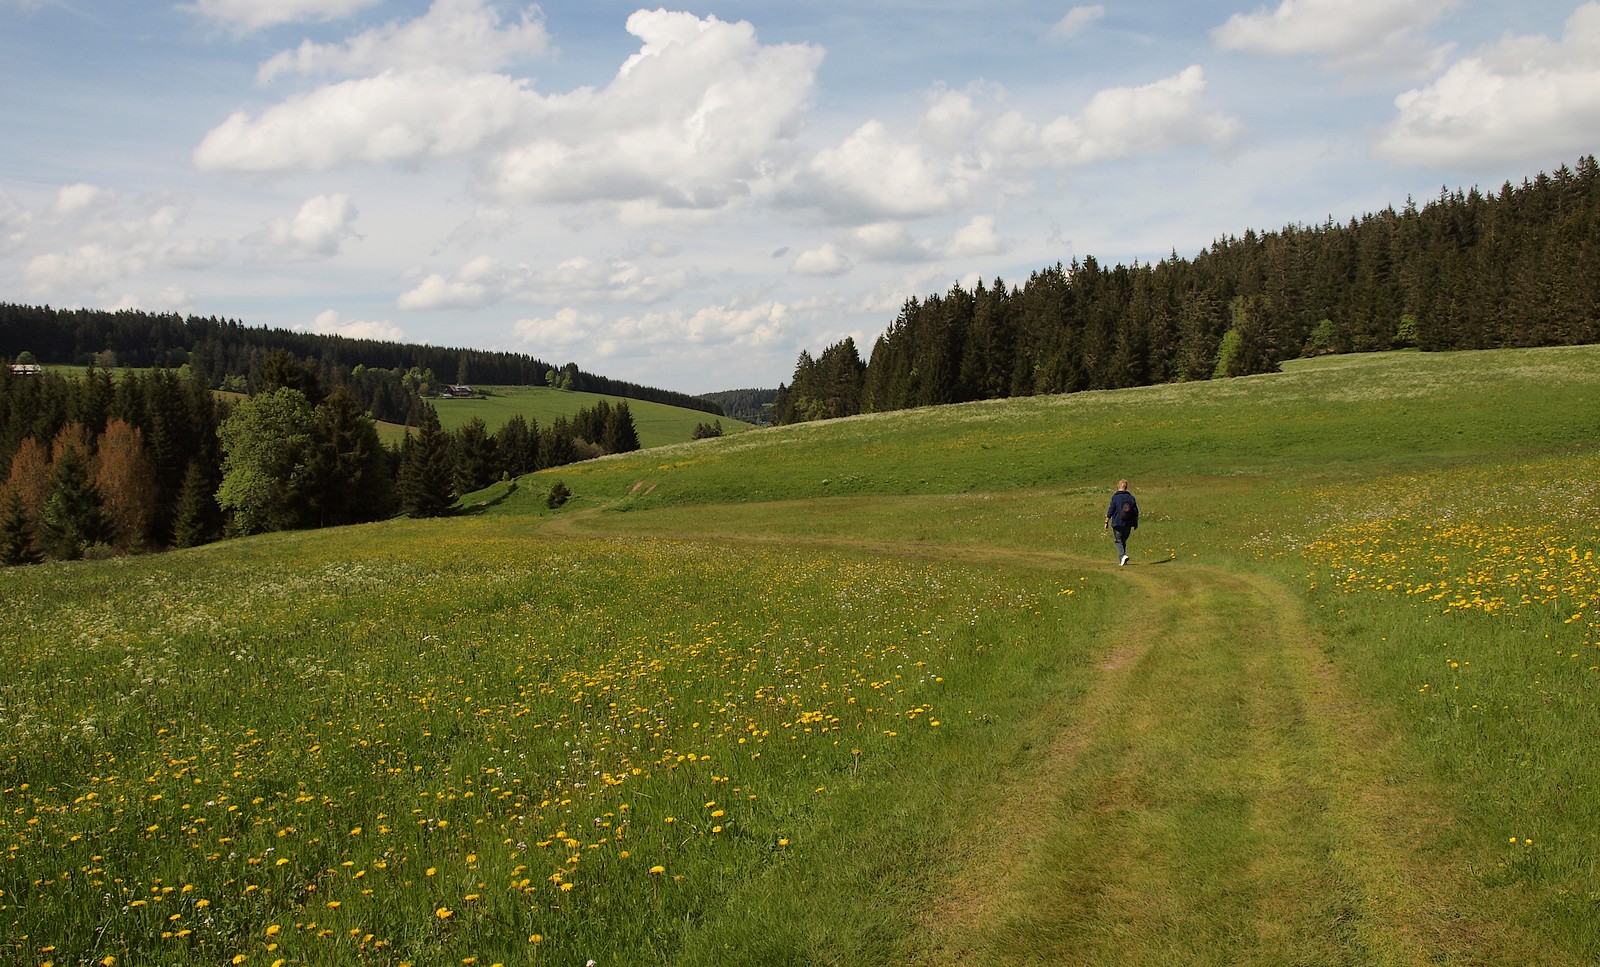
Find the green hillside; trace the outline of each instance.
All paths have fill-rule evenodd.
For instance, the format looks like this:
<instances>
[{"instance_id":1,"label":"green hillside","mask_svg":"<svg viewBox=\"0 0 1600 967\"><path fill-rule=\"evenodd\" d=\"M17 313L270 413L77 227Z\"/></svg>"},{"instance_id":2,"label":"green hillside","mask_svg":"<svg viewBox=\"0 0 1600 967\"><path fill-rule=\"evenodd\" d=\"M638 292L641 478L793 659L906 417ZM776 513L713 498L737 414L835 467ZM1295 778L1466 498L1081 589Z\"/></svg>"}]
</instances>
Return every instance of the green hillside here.
<instances>
[{"instance_id":1,"label":"green hillside","mask_svg":"<svg viewBox=\"0 0 1600 967\"><path fill-rule=\"evenodd\" d=\"M458 517L267 535L168 554L0 569L0 660L14 671L0 686L0 959L22 963L277 963L1065 964L1576 965L1600 962L1600 756L1600 346L1472 353L1324 357L1249 378L914 410L673 444L535 474L471 496ZM1128 567L1117 566L1102 520L1116 478L1127 477L1143 508ZM544 499L558 479L576 496L556 511Z\"/></svg>"},{"instance_id":2,"label":"green hillside","mask_svg":"<svg viewBox=\"0 0 1600 967\"><path fill-rule=\"evenodd\" d=\"M497 430L513 415L520 414L544 427L558 417L570 418L581 409L593 408L601 399L613 404L625 402L633 416L642 447L649 448L691 440L696 425L720 422L725 433L732 434L753 428L748 423L695 410L649 401L540 387L516 386L477 387L485 396L468 399L430 399L439 414L441 425L447 430L455 430L475 417L483 420L491 433ZM386 440L397 440L404 429L392 424L380 424L380 432Z\"/></svg>"}]
</instances>

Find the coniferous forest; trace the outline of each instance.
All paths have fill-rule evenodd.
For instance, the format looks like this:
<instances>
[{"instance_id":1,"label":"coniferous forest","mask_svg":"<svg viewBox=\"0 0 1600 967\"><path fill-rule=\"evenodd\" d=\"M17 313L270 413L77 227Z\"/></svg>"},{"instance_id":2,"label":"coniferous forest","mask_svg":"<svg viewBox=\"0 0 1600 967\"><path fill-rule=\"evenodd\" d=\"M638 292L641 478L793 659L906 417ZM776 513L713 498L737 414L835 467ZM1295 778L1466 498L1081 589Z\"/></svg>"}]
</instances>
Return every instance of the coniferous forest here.
<instances>
[{"instance_id":1,"label":"coniferous forest","mask_svg":"<svg viewBox=\"0 0 1600 967\"><path fill-rule=\"evenodd\" d=\"M1274 372L1284 360L1314 355L1410 348L1432 351L1600 342L1600 169L1592 155L1494 194L1446 189L1425 206L1408 203L1360 218L1221 239L1194 258L1107 268L1092 257L1035 271L1021 285L995 281L908 301L865 359L849 337L814 356L802 352L790 383L780 387L772 408L772 422L787 423L928 405Z\"/></svg>"}]
</instances>

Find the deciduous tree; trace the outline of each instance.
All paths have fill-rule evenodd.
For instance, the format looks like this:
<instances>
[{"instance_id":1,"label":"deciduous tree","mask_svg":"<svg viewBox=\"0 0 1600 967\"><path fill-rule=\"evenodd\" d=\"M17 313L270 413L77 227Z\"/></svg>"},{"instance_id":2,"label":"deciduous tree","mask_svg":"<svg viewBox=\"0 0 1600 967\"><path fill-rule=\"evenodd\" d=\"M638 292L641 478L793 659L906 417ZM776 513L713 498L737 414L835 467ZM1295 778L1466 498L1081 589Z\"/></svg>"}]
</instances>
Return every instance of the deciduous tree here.
<instances>
[{"instance_id":1,"label":"deciduous tree","mask_svg":"<svg viewBox=\"0 0 1600 967\"><path fill-rule=\"evenodd\" d=\"M143 548L149 539L157 494L153 465L144 443L142 431L119 418L108 423L99 440L94 483L101 497L113 544L120 550L128 551Z\"/></svg>"},{"instance_id":2,"label":"deciduous tree","mask_svg":"<svg viewBox=\"0 0 1600 967\"><path fill-rule=\"evenodd\" d=\"M236 533L249 534L309 526L313 523L311 501L313 483L309 466L313 457L315 418L311 407L301 390L283 387L268 393L259 394L239 403L218 429L223 448L223 479L217 494L218 504L232 515L232 528Z\"/></svg>"}]
</instances>

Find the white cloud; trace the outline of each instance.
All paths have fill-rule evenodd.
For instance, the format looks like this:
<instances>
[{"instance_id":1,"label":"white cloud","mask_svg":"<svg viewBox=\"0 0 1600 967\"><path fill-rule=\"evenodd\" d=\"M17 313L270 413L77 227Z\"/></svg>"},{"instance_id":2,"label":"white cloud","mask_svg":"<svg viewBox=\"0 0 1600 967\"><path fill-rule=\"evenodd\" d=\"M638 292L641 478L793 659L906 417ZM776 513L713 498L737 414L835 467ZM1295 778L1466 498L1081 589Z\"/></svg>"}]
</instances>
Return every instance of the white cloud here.
<instances>
[{"instance_id":1,"label":"white cloud","mask_svg":"<svg viewBox=\"0 0 1600 967\"><path fill-rule=\"evenodd\" d=\"M115 193L95 185L84 183L76 183L59 188L54 213L58 216L73 216L86 211L107 206L115 201Z\"/></svg>"},{"instance_id":2,"label":"white cloud","mask_svg":"<svg viewBox=\"0 0 1600 967\"><path fill-rule=\"evenodd\" d=\"M162 245L158 250L155 263L163 266L192 270L210 268L220 264L228 257L230 250L228 243L214 239L189 239Z\"/></svg>"},{"instance_id":3,"label":"white cloud","mask_svg":"<svg viewBox=\"0 0 1600 967\"><path fill-rule=\"evenodd\" d=\"M120 248L98 243L84 243L64 250L38 255L28 260L22 271L27 291L36 296L71 293L85 293L104 294L108 287L121 280L142 271L149 263L148 252Z\"/></svg>"},{"instance_id":4,"label":"white cloud","mask_svg":"<svg viewBox=\"0 0 1600 967\"><path fill-rule=\"evenodd\" d=\"M575 308L567 307L560 310L552 317L520 319L513 325L514 332L523 344L534 347L534 353L547 352L551 348L567 348L586 344L605 326L606 320L602 315L579 313Z\"/></svg>"},{"instance_id":5,"label":"white cloud","mask_svg":"<svg viewBox=\"0 0 1600 967\"><path fill-rule=\"evenodd\" d=\"M1178 74L1144 86L1105 89L1097 93L1077 117L1062 116L1045 127L1038 135L1051 156L1060 164L1084 164L1155 153L1183 145L1206 144L1226 151L1241 130L1237 119L1219 112L1205 112L1203 100L1207 84L1201 67L1190 66Z\"/></svg>"},{"instance_id":6,"label":"white cloud","mask_svg":"<svg viewBox=\"0 0 1600 967\"><path fill-rule=\"evenodd\" d=\"M941 253L945 258L958 259L973 258L997 254L1005 250L1004 243L997 233L994 216L981 215L974 217L971 221L956 232Z\"/></svg>"},{"instance_id":7,"label":"white cloud","mask_svg":"<svg viewBox=\"0 0 1600 967\"><path fill-rule=\"evenodd\" d=\"M358 213L347 194L319 195L306 201L292 218L276 218L247 240L262 248L269 257L291 260L307 260L335 256L344 240L355 235L354 224Z\"/></svg>"},{"instance_id":8,"label":"white cloud","mask_svg":"<svg viewBox=\"0 0 1600 967\"><path fill-rule=\"evenodd\" d=\"M123 281L160 268L192 269L212 267L227 258L229 244L215 239L174 239L186 213L157 196L121 196L96 186L80 183L64 186L47 209L37 215L14 207L8 212L0 211L0 224L8 231L0 249L34 251L21 265L22 288L32 297L82 303L122 304L135 296L116 291ZM155 305L147 298L141 305Z\"/></svg>"},{"instance_id":9,"label":"white cloud","mask_svg":"<svg viewBox=\"0 0 1600 967\"><path fill-rule=\"evenodd\" d=\"M852 261L834 245L830 243L802 253L795 258L791 264L789 271L797 275L818 277L835 276L847 273L852 267Z\"/></svg>"},{"instance_id":10,"label":"white cloud","mask_svg":"<svg viewBox=\"0 0 1600 967\"><path fill-rule=\"evenodd\" d=\"M563 348L582 347L600 356L610 356L625 348L631 351L644 347L677 347L707 345L750 347L767 344L782 330L789 313L787 305L773 301L745 302L737 299L727 304L707 306L691 311L676 309L633 316L610 317L566 307L549 317L521 319L513 327L521 342L535 348L553 346Z\"/></svg>"},{"instance_id":11,"label":"white cloud","mask_svg":"<svg viewBox=\"0 0 1600 967\"><path fill-rule=\"evenodd\" d=\"M263 64L257 76L264 82L285 73L320 73L359 76L391 70L402 71L446 67L469 73L494 71L521 60L539 56L547 50L549 38L536 6L523 10L518 24L502 25L500 12L482 0L435 0L425 15L407 22L393 22L357 35L340 44L317 44L307 40L293 51L284 51Z\"/></svg>"},{"instance_id":12,"label":"white cloud","mask_svg":"<svg viewBox=\"0 0 1600 967\"><path fill-rule=\"evenodd\" d=\"M883 319L891 319L899 313L909 299L925 297L928 293L945 291L959 280L952 279L944 270L935 268L917 270L886 282L859 297L850 307L853 312Z\"/></svg>"},{"instance_id":13,"label":"white cloud","mask_svg":"<svg viewBox=\"0 0 1600 967\"><path fill-rule=\"evenodd\" d=\"M261 70L269 78L293 71L360 74L291 96L256 114L239 110L208 133L194 151L194 163L203 170L282 171L326 168L354 162L407 163L463 155L475 163L485 193L507 202L600 202L637 206L630 217L647 222L654 213L720 209L762 190L792 148L823 52L809 45L761 45L751 25L658 10L635 12L626 26L642 43L607 86L542 95L523 79L486 70L542 50L546 40L542 23L527 14L519 24L504 24L478 0L440 0L424 18L359 35L341 45L307 45L269 61Z\"/></svg>"},{"instance_id":14,"label":"white cloud","mask_svg":"<svg viewBox=\"0 0 1600 967\"><path fill-rule=\"evenodd\" d=\"M684 269L652 271L633 259L594 259L578 255L547 269L537 269L524 263L508 267L485 255L465 263L452 279L434 272L398 299L401 309L455 309L480 308L506 299L544 304L610 302L654 303L699 283L696 275Z\"/></svg>"},{"instance_id":15,"label":"white cloud","mask_svg":"<svg viewBox=\"0 0 1600 967\"><path fill-rule=\"evenodd\" d=\"M1050 36L1068 40L1080 34L1089 26L1103 17L1106 9L1100 5L1074 7L1050 30Z\"/></svg>"},{"instance_id":16,"label":"white cloud","mask_svg":"<svg viewBox=\"0 0 1600 967\"><path fill-rule=\"evenodd\" d=\"M404 342L404 331L399 327L386 320L380 321L368 321L344 320L338 312L330 309L319 313L308 327L295 327L301 330L324 335L338 335L353 339L366 339L382 341Z\"/></svg>"},{"instance_id":17,"label":"white cloud","mask_svg":"<svg viewBox=\"0 0 1600 967\"><path fill-rule=\"evenodd\" d=\"M846 236L848 246L870 260L881 262L899 262L924 261L930 258L932 254L929 247L915 240L906 225L896 222L878 222L853 229Z\"/></svg>"},{"instance_id":18,"label":"white cloud","mask_svg":"<svg viewBox=\"0 0 1600 967\"><path fill-rule=\"evenodd\" d=\"M125 292L115 299L110 301L105 307L111 311L136 310L151 312L173 312L181 314L188 314L194 311L192 294L175 286L167 286L152 296L142 296L138 294Z\"/></svg>"},{"instance_id":19,"label":"white cloud","mask_svg":"<svg viewBox=\"0 0 1600 967\"><path fill-rule=\"evenodd\" d=\"M913 137L895 136L881 121L873 120L861 125L837 147L821 150L797 180L798 198L853 220L918 217L946 212L969 200L980 173L971 155L930 150Z\"/></svg>"},{"instance_id":20,"label":"white cloud","mask_svg":"<svg viewBox=\"0 0 1600 967\"><path fill-rule=\"evenodd\" d=\"M397 303L400 308L410 310L471 309L486 307L501 300L514 288L516 275L526 270L522 268L506 269L495 257L482 255L465 262L451 280L438 273L428 275L420 284L400 296Z\"/></svg>"},{"instance_id":21,"label":"white cloud","mask_svg":"<svg viewBox=\"0 0 1600 967\"><path fill-rule=\"evenodd\" d=\"M331 85L290 98L255 117L238 111L206 135L192 157L200 169L267 172L327 168L350 162L404 162L463 154L510 129L530 104L522 83L501 75L464 76L454 72L432 69L403 73L390 72Z\"/></svg>"},{"instance_id":22,"label":"white cloud","mask_svg":"<svg viewBox=\"0 0 1600 967\"><path fill-rule=\"evenodd\" d=\"M1438 54L1427 50L1423 31L1459 4L1461 0L1413 0L1404 3L1391 0L1283 0L1274 11L1261 8L1250 14L1236 14L1211 34L1222 49L1252 51L1277 56L1311 56L1323 58L1337 67L1412 70Z\"/></svg>"},{"instance_id":23,"label":"white cloud","mask_svg":"<svg viewBox=\"0 0 1600 967\"><path fill-rule=\"evenodd\" d=\"M0 189L0 254L7 254L21 247L27 236L28 229L33 220L33 215L20 205L6 192Z\"/></svg>"},{"instance_id":24,"label":"white cloud","mask_svg":"<svg viewBox=\"0 0 1600 967\"><path fill-rule=\"evenodd\" d=\"M866 121L836 147L823 149L786 184L783 198L789 205L815 207L840 220L865 226L855 244L878 260L905 260L939 254L944 247L910 240L903 229L884 229L883 223L957 213L978 201L1027 191L1031 173L1042 168L1075 166L1159 153L1181 146L1198 145L1229 151L1242 128L1236 118L1206 107L1206 75L1198 65L1141 87L1108 88L1095 94L1079 114L1059 116L1042 127L1007 105L1004 90L984 83L963 91L935 89L916 125L898 133L879 120ZM973 244L970 233L962 244Z\"/></svg>"},{"instance_id":25,"label":"white cloud","mask_svg":"<svg viewBox=\"0 0 1600 967\"><path fill-rule=\"evenodd\" d=\"M647 201L668 209L718 209L756 190L796 136L822 51L807 45L761 46L751 25L664 11L638 11L628 18L627 29L643 42L603 90L586 88L539 100L513 146L489 159L484 186L495 196L523 202L576 201Z\"/></svg>"},{"instance_id":26,"label":"white cloud","mask_svg":"<svg viewBox=\"0 0 1600 967\"><path fill-rule=\"evenodd\" d=\"M1474 168L1516 163L1545 167L1594 149L1593 131L1600 130L1600 3L1590 2L1576 9L1567 22L1560 42L1541 36L1510 37L1454 64L1432 84L1400 94L1395 100L1398 115L1379 138L1376 149L1380 155L1409 163Z\"/></svg>"},{"instance_id":27,"label":"white cloud","mask_svg":"<svg viewBox=\"0 0 1600 967\"><path fill-rule=\"evenodd\" d=\"M467 248L499 240L518 226L511 210L503 206L478 205L472 216L456 226L433 251L435 255L452 248Z\"/></svg>"},{"instance_id":28,"label":"white cloud","mask_svg":"<svg viewBox=\"0 0 1600 967\"><path fill-rule=\"evenodd\" d=\"M290 22L339 19L381 2L381 0L197 0L193 4L182 7L201 16L240 31L249 31Z\"/></svg>"}]
</instances>

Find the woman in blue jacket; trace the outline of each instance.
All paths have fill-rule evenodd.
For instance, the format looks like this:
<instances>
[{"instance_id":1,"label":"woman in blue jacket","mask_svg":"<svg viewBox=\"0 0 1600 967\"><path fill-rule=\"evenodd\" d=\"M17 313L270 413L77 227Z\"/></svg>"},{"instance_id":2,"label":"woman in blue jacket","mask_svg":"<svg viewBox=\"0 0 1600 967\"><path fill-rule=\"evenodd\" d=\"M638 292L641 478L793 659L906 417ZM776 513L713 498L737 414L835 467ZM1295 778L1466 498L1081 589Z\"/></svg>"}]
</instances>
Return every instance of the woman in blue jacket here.
<instances>
[{"instance_id":1,"label":"woman in blue jacket","mask_svg":"<svg viewBox=\"0 0 1600 967\"><path fill-rule=\"evenodd\" d=\"M1131 532L1138 527L1138 506L1134 497L1128 490L1128 481L1124 479L1119 481L1117 491L1113 494L1107 511L1105 527L1113 533L1120 566L1126 565L1129 559L1127 552L1127 542Z\"/></svg>"}]
</instances>

